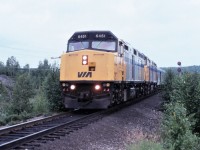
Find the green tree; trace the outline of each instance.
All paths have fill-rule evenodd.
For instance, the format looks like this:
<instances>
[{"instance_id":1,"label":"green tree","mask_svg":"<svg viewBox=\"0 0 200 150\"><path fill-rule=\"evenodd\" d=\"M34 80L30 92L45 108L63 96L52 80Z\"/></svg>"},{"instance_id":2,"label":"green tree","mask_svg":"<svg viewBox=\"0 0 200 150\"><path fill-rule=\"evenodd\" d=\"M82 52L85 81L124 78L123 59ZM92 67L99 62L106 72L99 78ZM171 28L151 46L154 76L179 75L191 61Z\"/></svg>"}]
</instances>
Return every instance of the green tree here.
<instances>
[{"instance_id":1,"label":"green tree","mask_svg":"<svg viewBox=\"0 0 200 150\"><path fill-rule=\"evenodd\" d=\"M4 63L0 61L0 74L5 74L6 72Z\"/></svg>"},{"instance_id":2,"label":"green tree","mask_svg":"<svg viewBox=\"0 0 200 150\"><path fill-rule=\"evenodd\" d=\"M169 148L171 148L175 150L198 150L199 146L199 142L198 144L199 139L196 135L192 133L192 125L195 123L191 120L193 120L193 116L189 115L188 117L187 112L187 111L183 104L182 104L179 102L171 102L166 105L166 111L165 111L163 120L162 125L162 135L164 143L164 147L168 149Z\"/></svg>"},{"instance_id":3,"label":"green tree","mask_svg":"<svg viewBox=\"0 0 200 150\"><path fill-rule=\"evenodd\" d=\"M171 100L171 99L170 95L173 90L173 86L172 86L176 75L175 74L171 69L168 69L165 74L164 81L163 85L164 84L163 92L162 94L165 101L166 102L170 102Z\"/></svg>"},{"instance_id":4,"label":"green tree","mask_svg":"<svg viewBox=\"0 0 200 150\"><path fill-rule=\"evenodd\" d=\"M31 68L30 67L29 64L27 64L22 68L27 69Z\"/></svg>"},{"instance_id":5,"label":"green tree","mask_svg":"<svg viewBox=\"0 0 200 150\"><path fill-rule=\"evenodd\" d=\"M49 112L49 103L45 95L43 90L41 89L40 89L36 92L38 93L34 96L35 97L31 99L31 103L33 107L33 111L35 115L39 115L44 114Z\"/></svg>"},{"instance_id":6,"label":"green tree","mask_svg":"<svg viewBox=\"0 0 200 150\"><path fill-rule=\"evenodd\" d=\"M170 96L173 101L180 101L184 106L187 110L187 115L189 115L194 114L194 118L196 121L195 125L194 123L194 128L196 132L200 133L200 108L200 78L198 74L196 73L184 73L181 77L177 77L172 86L173 88L173 92L171 92L171 96Z\"/></svg>"},{"instance_id":7,"label":"green tree","mask_svg":"<svg viewBox=\"0 0 200 150\"><path fill-rule=\"evenodd\" d=\"M20 67L19 63L14 56L12 56L8 58L6 62L6 68L8 77L9 76L16 76L16 75L18 72Z\"/></svg>"},{"instance_id":8,"label":"green tree","mask_svg":"<svg viewBox=\"0 0 200 150\"><path fill-rule=\"evenodd\" d=\"M62 93L59 81L59 72L58 68L56 69L54 68L48 75L45 80L43 85L44 91L45 94L48 101L49 101L50 109L50 110L55 111L61 110L65 107L63 107L62 98Z\"/></svg>"},{"instance_id":9,"label":"green tree","mask_svg":"<svg viewBox=\"0 0 200 150\"><path fill-rule=\"evenodd\" d=\"M39 89L42 85L43 82L51 70L51 65L49 64L47 59L46 58L43 62L41 61L40 61L37 69L33 70L31 70L31 75L33 79L33 84L36 89Z\"/></svg>"},{"instance_id":10,"label":"green tree","mask_svg":"<svg viewBox=\"0 0 200 150\"><path fill-rule=\"evenodd\" d=\"M6 102L10 101L10 99L9 95L8 90L1 82L0 80L0 101L5 101Z\"/></svg>"},{"instance_id":11,"label":"green tree","mask_svg":"<svg viewBox=\"0 0 200 150\"><path fill-rule=\"evenodd\" d=\"M13 112L19 114L23 112L29 112L31 110L31 106L29 100L33 95L34 93L32 87L30 76L27 75L27 74L24 74L20 75L17 79L15 86L14 85L13 95L12 108Z\"/></svg>"},{"instance_id":12,"label":"green tree","mask_svg":"<svg viewBox=\"0 0 200 150\"><path fill-rule=\"evenodd\" d=\"M6 123L5 118L7 117L7 113L10 105L10 99L9 94L7 89L1 82L0 80L0 125L5 125Z\"/></svg>"}]
</instances>

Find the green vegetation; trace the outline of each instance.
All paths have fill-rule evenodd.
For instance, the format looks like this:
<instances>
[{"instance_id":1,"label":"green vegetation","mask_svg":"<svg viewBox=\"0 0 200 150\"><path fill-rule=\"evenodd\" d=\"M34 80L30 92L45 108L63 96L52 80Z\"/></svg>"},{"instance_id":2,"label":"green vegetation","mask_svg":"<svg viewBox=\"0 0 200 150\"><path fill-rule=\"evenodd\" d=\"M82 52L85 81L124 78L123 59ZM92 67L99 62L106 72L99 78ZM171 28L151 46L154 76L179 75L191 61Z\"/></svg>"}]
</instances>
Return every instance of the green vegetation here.
<instances>
[{"instance_id":1,"label":"green vegetation","mask_svg":"<svg viewBox=\"0 0 200 150\"><path fill-rule=\"evenodd\" d=\"M39 90L35 93L37 93L34 98L30 99L30 102L33 108L32 110L35 116L43 114L45 114L49 113L49 101L47 100L45 95L42 89L37 89Z\"/></svg>"},{"instance_id":2,"label":"green vegetation","mask_svg":"<svg viewBox=\"0 0 200 150\"><path fill-rule=\"evenodd\" d=\"M200 112L199 114L200 108L200 75L196 73L184 73L181 75L175 75L172 70L167 70L166 75L165 81L165 85L163 93L163 97L165 101L165 107L164 116L162 124L162 133L163 145L165 149L182 150L195 150L200 149L200 137L199 139L200 132L199 128L200 116Z\"/></svg>"},{"instance_id":3,"label":"green vegetation","mask_svg":"<svg viewBox=\"0 0 200 150\"><path fill-rule=\"evenodd\" d=\"M149 141L143 141L135 145L133 145L127 149L134 150L152 150L156 149L161 150L200 150L200 75L196 72L184 72L180 75L177 74L171 69L166 70L163 92L162 90L162 95L164 100L163 107L164 109L162 122L161 127L161 143L156 143Z\"/></svg>"},{"instance_id":4,"label":"green vegetation","mask_svg":"<svg viewBox=\"0 0 200 150\"><path fill-rule=\"evenodd\" d=\"M173 87L172 87L174 80L175 76L174 72L170 69L168 71L167 69L165 76L164 85L165 85L163 89L164 93L163 91L163 97L167 103L168 102L170 101L170 95L173 90Z\"/></svg>"},{"instance_id":5,"label":"green vegetation","mask_svg":"<svg viewBox=\"0 0 200 150\"><path fill-rule=\"evenodd\" d=\"M187 114L186 110L182 104L178 102L172 102L166 105L166 110L164 116L162 127L162 135L164 143L164 147L168 149L179 150L184 150L182 149L189 150L197 150L198 142L198 137L194 134L192 132L192 125L194 124L193 117L191 116L187 116Z\"/></svg>"},{"instance_id":6,"label":"green vegetation","mask_svg":"<svg viewBox=\"0 0 200 150\"><path fill-rule=\"evenodd\" d=\"M5 66L3 62L0 62L0 73L1 77L0 82L0 125L4 125L8 123L11 124L32 117L57 111L63 110L62 100L62 96L59 81L59 70L56 64L50 65L47 60L39 62L38 68L34 69L30 69L28 64L21 68L18 62L15 57L11 56L7 61Z\"/></svg>"},{"instance_id":7,"label":"green vegetation","mask_svg":"<svg viewBox=\"0 0 200 150\"><path fill-rule=\"evenodd\" d=\"M49 73L44 82L43 86L44 94L46 95L46 99L48 99L49 103L49 109L52 111L58 111L64 109L61 99L62 99L61 90L59 82L56 81L59 81L59 70L56 68L55 68L50 72L52 73Z\"/></svg>"},{"instance_id":8,"label":"green vegetation","mask_svg":"<svg viewBox=\"0 0 200 150\"><path fill-rule=\"evenodd\" d=\"M142 141L134 145L132 145L127 149L130 150L163 150L162 145L161 144L150 141L145 140L143 141Z\"/></svg>"},{"instance_id":9,"label":"green vegetation","mask_svg":"<svg viewBox=\"0 0 200 150\"><path fill-rule=\"evenodd\" d=\"M13 112L13 114L17 114L18 115L22 113L23 112L31 112L31 107L29 99L34 95L31 83L31 79L29 75L25 74L23 74L18 77L13 90L13 98L11 102L11 108Z\"/></svg>"},{"instance_id":10,"label":"green vegetation","mask_svg":"<svg viewBox=\"0 0 200 150\"><path fill-rule=\"evenodd\" d=\"M7 61L5 66L3 62L0 62L0 77L5 80L0 80L0 125L11 124L38 115L47 114L51 112L63 110L61 91L59 81L59 68L55 65L50 65L47 60L39 63L38 68L34 69L30 69L28 64L21 68L16 58L12 56ZM162 135L162 143L157 143L149 141L143 141L128 148L131 150L159 150L163 149L174 150L200 150L200 74L198 74L198 67L195 67L195 71L189 72L187 71L178 76L173 69L166 70L163 92L164 106L164 114L161 127ZM8 81L9 79L13 81Z\"/></svg>"}]
</instances>

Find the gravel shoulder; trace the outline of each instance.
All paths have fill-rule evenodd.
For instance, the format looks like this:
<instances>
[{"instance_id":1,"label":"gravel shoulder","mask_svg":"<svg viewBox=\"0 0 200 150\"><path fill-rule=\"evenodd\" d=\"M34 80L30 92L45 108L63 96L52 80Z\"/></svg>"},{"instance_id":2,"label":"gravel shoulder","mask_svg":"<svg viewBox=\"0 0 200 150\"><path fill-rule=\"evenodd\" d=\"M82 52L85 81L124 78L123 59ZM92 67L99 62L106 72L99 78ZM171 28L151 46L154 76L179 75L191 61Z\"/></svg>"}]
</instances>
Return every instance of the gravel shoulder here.
<instances>
[{"instance_id":1,"label":"gravel shoulder","mask_svg":"<svg viewBox=\"0 0 200 150\"><path fill-rule=\"evenodd\" d=\"M156 141L159 141L160 137L159 136L159 130L162 116L162 112L157 110L162 102L161 96L158 94L153 96L134 105L130 106L110 115L103 118L102 119L74 132L53 141L49 141L46 143L41 145L38 149L47 150L122 150L127 149L128 144L133 144L145 139Z\"/></svg>"}]
</instances>

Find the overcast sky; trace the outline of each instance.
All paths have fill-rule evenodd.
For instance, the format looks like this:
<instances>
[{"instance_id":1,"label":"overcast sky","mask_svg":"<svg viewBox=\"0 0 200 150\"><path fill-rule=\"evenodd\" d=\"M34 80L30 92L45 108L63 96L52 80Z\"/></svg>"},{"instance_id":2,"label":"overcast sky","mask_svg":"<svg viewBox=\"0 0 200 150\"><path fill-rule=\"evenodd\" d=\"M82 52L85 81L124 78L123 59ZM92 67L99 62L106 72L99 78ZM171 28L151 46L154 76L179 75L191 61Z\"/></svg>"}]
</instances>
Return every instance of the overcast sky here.
<instances>
[{"instance_id":1,"label":"overcast sky","mask_svg":"<svg viewBox=\"0 0 200 150\"><path fill-rule=\"evenodd\" d=\"M109 30L115 34L118 37L128 42L134 47L156 62L159 67L166 67L177 66L177 61L181 61L183 66L200 65L200 0L0 0L0 61L6 62L7 58L11 56L15 56L22 67L26 64L30 64L30 67L37 67L39 62L44 60L46 57L50 62L54 62L49 58L59 56L66 51L66 45L68 40L73 33L77 31L92 30Z\"/></svg>"}]
</instances>

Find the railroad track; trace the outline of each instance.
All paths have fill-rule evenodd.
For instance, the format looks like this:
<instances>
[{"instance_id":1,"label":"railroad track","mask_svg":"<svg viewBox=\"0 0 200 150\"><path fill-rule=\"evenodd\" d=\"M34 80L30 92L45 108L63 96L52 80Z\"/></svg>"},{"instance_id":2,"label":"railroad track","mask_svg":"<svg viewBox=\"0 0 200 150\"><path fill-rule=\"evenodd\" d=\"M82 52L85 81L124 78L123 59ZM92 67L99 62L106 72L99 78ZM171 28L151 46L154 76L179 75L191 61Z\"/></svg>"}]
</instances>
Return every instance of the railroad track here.
<instances>
[{"instance_id":1,"label":"railroad track","mask_svg":"<svg viewBox=\"0 0 200 150\"><path fill-rule=\"evenodd\" d=\"M41 119L20 124L15 125L10 127L4 128L0 130L0 150L15 148L17 148L19 146L39 138L48 134L50 134L58 130L62 127L67 124L69 125L78 120L85 117L89 115L84 114L80 114L72 112L66 112L68 113L64 113ZM54 137L51 135L48 136L50 137L46 137L46 139ZM31 148L33 146L26 145L25 147ZM20 148L24 149L24 145Z\"/></svg>"},{"instance_id":2,"label":"railroad track","mask_svg":"<svg viewBox=\"0 0 200 150\"><path fill-rule=\"evenodd\" d=\"M142 100L154 94L135 99L134 101L128 101L122 105L118 105L109 109L91 113L87 114L74 113L74 112L70 113L66 113L55 116L49 117L43 119L17 125L16 125L3 129L0 130L0 150L13 149L33 149L36 147L40 146L41 143L44 143L50 140L52 140L57 139L83 127L102 118L107 115L116 111L124 107L132 104Z\"/></svg>"}]
</instances>

